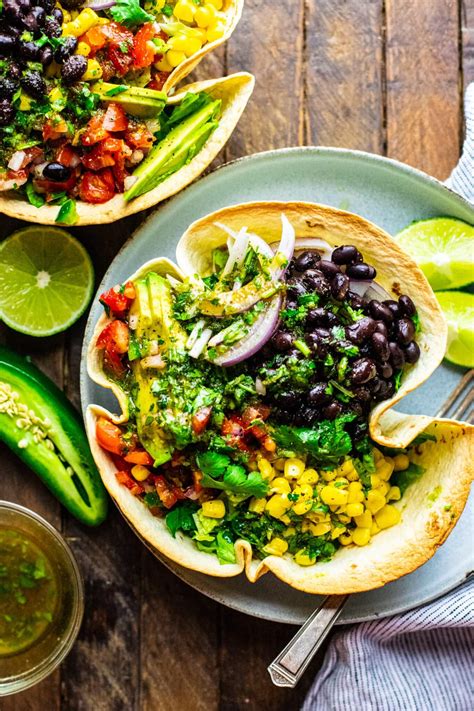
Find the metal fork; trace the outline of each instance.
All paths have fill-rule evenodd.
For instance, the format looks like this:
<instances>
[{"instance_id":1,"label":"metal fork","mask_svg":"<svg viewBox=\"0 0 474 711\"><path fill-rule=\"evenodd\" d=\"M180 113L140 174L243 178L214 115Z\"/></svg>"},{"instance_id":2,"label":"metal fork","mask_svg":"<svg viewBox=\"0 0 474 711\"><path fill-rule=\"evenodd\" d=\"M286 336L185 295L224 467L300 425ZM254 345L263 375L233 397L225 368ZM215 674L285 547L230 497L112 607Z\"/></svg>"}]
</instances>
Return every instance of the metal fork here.
<instances>
[{"instance_id":1,"label":"metal fork","mask_svg":"<svg viewBox=\"0 0 474 711\"><path fill-rule=\"evenodd\" d=\"M315 610L282 651L267 668L273 683L277 686L294 688L299 681L307 667L341 614L350 595L330 595L324 599L320 606ZM474 379L474 368L466 373L435 416L440 417L445 417L449 415L452 419L460 419L463 414L467 413L465 421L474 422L474 408L470 406L474 403L474 388L471 383Z\"/></svg>"}]
</instances>

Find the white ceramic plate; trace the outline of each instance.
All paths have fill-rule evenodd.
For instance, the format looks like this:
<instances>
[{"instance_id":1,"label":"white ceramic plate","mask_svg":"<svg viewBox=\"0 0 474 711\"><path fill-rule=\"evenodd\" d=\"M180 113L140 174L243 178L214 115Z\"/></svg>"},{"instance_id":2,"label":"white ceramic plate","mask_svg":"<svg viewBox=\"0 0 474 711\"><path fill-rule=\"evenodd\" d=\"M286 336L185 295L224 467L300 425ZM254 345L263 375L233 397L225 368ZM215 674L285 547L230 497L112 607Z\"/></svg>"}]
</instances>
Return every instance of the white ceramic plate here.
<instances>
[{"instance_id":1,"label":"white ceramic plate","mask_svg":"<svg viewBox=\"0 0 474 711\"><path fill-rule=\"evenodd\" d=\"M105 276L98 293L124 280L147 260L161 255L174 259L176 242L190 223L208 213L225 206L253 200L298 200L318 202L357 213L371 220L393 234L414 220L447 214L474 224L474 207L427 175L395 161L361 152L327 148L294 148L253 155L222 167L188 188L152 214L119 252ZM474 533L473 497L450 537L430 561L413 573L374 591L351 596L338 623L357 622L393 614L415 607L441 595L462 582L474 568L473 541ZM204 594L230 607L251 615L285 623L302 624L322 598L294 590L268 574L255 584L249 583L243 576L226 580L209 577L161 560L183 580ZM434 414L461 377L462 369L444 363L417 392L403 401L403 411ZM94 402L114 409L113 398L88 379L83 351L81 382L82 408ZM90 314L84 341L86 348L101 310L96 298Z\"/></svg>"}]
</instances>

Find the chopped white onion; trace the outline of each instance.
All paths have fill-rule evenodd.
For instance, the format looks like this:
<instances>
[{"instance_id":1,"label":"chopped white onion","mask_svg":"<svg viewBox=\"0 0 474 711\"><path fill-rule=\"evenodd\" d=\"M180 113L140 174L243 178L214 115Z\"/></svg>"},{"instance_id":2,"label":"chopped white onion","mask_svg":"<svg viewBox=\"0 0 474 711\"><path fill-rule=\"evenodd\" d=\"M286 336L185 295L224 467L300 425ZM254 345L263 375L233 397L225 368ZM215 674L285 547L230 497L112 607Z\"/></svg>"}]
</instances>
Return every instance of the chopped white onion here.
<instances>
[{"instance_id":1,"label":"chopped white onion","mask_svg":"<svg viewBox=\"0 0 474 711\"><path fill-rule=\"evenodd\" d=\"M287 269L287 267L293 256L295 245L295 230L284 214L281 214L282 230L281 239L276 252L284 255L287 260L287 264L277 268L272 271L272 275L274 279L279 279Z\"/></svg>"},{"instance_id":2,"label":"chopped white onion","mask_svg":"<svg viewBox=\"0 0 474 711\"><path fill-rule=\"evenodd\" d=\"M229 329L224 329L216 334L209 340L208 345L209 347L213 347L218 345L223 342L224 338L225 338L226 332Z\"/></svg>"},{"instance_id":3,"label":"chopped white onion","mask_svg":"<svg viewBox=\"0 0 474 711\"><path fill-rule=\"evenodd\" d=\"M128 324L130 329L134 330L137 328L139 320L139 315L134 313L129 316Z\"/></svg>"},{"instance_id":4,"label":"chopped white onion","mask_svg":"<svg viewBox=\"0 0 474 711\"><path fill-rule=\"evenodd\" d=\"M178 289L182 286L181 282L171 275L169 274L167 274L167 278L170 284L173 288Z\"/></svg>"},{"instance_id":5,"label":"chopped white onion","mask_svg":"<svg viewBox=\"0 0 474 711\"><path fill-rule=\"evenodd\" d=\"M368 280L360 280L350 279L350 291L351 291L361 297L364 297L367 291L372 284L372 281Z\"/></svg>"},{"instance_id":6,"label":"chopped white onion","mask_svg":"<svg viewBox=\"0 0 474 711\"><path fill-rule=\"evenodd\" d=\"M140 361L142 367L147 368L164 369L166 366L166 364L161 355L162 354L156 354L154 355L148 356L144 358Z\"/></svg>"},{"instance_id":7,"label":"chopped white onion","mask_svg":"<svg viewBox=\"0 0 474 711\"><path fill-rule=\"evenodd\" d=\"M259 377L257 377L255 381L255 386L257 394L264 396L265 396L266 392L266 387Z\"/></svg>"},{"instance_id":8,"label":"chopped white onion","mask_svg":"<svg viewBox=\"0 0 474 711\"><path fill-rule=\"evenodd\" d=\"M138 180L138 176L132 175L128 176L126 176L124 180L124 190L126 191L130 189L136 182Z\"/></svg>"},{"instance_id":9,"label":"chopped white onion","mask_svg":"<svg viewBox=\"0 0 474 711\"><path fill-rule=\"evenodd\" d=\"M322 259L326 260L330 260L334 248L326 241L320 238L296 238L294 252L295 255L305 250L316 251L320 254ZM272 243L273 250L276 251L277 243Z\"/></svg>"},{"instance_id":10,"label":"chopped white onion","mask_svg":"<svg viewBox=\"0 0 474 711\"><path fill-rule=\"evenodd\" d=\"M209 328L205 328L202 332L189 352L189 355L194 358L198 358L201 354L206 346L212 335L212 330Z\"/></svg>"},{"instance_id":11,"label":"chopped white onion","mask_svg":"<svg viewBox=\"0 0 474 711\"><path fill-rule=\"evenodd\" d=\"M34 175L39 178L43 178L43 171L44 167L49 164L46 162L42 162L40 163L35 165L33 171Z\"/></svg>"},{"instance_id":12,"label":"chopped white onion","mask_svg":"<svg viewBox=\"0 0 474 711\"><path fill-rule=\"evenodd\" d=\"M186 345L187 349L191 349L195 343L202 330L205 325L205 320L201 319L196 323L191 332L187 340Z\"/></svg>"},{"instance_id":13,"label":"chopped white onion","mask_svg":"<svg viewBox=\"0 0 474 711\"><path fill-rule=\"evenodd\" d=\"M14 152L10 159L8 163L8 168L15 172L19 171L23 166L26 159L26 153L22 150Z\"/></svg>"},{"instance_id":14,"label":"chopped white onion","mask_svg":"<svg viewBox=\"0 0 474 711\"><path fill-rule=\"evenodd\" d=\"M381 285L374 281L370 285L368 289L365 294L365 300L370 300L374 299L380 301L390 300L393 298Z\"/></svg>"},{"instance_id":15,"label":"chopped white onion","mask_svg":"<svg viewBox=\"0 0 474 711\"><path fill-rule=\"evenodd\" d=\"M243 227L239 232L229 253L228 259L222 271L221 277L224 277L231 273L234 267L239 267L244 259L246 254L249 240L246 227Z\"/></svg>"}]
</instances>

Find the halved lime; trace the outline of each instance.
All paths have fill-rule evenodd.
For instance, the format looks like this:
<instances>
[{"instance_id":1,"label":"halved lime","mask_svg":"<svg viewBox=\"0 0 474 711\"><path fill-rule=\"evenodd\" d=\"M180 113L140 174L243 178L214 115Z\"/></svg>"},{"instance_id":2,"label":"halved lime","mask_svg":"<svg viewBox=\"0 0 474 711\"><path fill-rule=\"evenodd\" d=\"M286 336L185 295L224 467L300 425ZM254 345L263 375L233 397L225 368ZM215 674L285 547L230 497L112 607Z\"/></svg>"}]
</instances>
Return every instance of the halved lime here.
<instances>
[{"instance_id":1,"label":"halved lime","mask_svg":"<svg viewBox=\"0 0 474 711\"><path fill-rule=\"evenodd\" d=\"M46 226L31 226L13 233L0 244L0 318L13 329L32 336L46 336L63 331L71 325L82 315L92 296L94 281L94 271L89 255L81 244L66 231Z\"/></svg>"},{"instance_id":2,"label":"halved lime","mask_svg":"<svg viewBox=\"0 0 474 711\"><path fill-rule=\"evenodd\" d=\"M434 290L451 289L460 287L470 283L474 280L474 227L462 221L453 218L439 217L415 222L397 234L395 238L400 245L420 266Z\"/></svg>"},{"instance_id":3,"label":"halved lime","mask_svg":"<svg viewBox=\"0 0 474 711\"><path fill-rule=\"evenodd\" d=\"M456 364L470 368L474 368L474 294L457 291L436 292L437 297L448 323L448 346L445 358Z\"/></svg>"}]
</instances>

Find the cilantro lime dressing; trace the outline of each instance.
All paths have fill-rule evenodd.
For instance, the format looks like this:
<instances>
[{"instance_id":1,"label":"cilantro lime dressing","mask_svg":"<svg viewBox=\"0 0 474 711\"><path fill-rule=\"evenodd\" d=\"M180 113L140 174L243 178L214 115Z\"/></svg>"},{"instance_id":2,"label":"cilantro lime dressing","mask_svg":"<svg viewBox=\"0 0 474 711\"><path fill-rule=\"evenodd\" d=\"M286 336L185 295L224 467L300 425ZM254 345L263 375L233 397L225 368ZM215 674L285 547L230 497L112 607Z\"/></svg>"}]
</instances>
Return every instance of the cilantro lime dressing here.
<instances>
[{"instance_id":1,"label":"cilantro lime dressing","mask_svg":"<svg viewBox=\"0 0 474 711\"><path fill-rule=\"evenodd\" d=\"M43 636L53 621L58 601L58 584L51 563L41 548L23 532L13 528L0 526L0 656L12 655L31 646Z\"/></svg>"}]
</instances>

